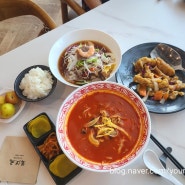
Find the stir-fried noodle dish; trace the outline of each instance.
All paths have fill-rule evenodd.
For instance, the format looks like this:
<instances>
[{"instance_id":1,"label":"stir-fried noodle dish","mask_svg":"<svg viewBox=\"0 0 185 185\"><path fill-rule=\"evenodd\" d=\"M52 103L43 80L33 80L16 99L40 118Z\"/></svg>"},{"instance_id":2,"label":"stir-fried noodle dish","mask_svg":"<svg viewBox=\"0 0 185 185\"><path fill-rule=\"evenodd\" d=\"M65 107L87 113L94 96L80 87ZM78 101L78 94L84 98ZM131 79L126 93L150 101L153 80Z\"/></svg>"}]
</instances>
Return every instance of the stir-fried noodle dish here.
<instances>
[{"instance_id":1,"label":"stir-fried noodle dish","mask_svg":"<svg viewBox=\"0 0 185 185\"><path fill-rule=\"evenodd\" d=\"M69 46L61 55L59 61L59 70L62 76L69 82L73 84L79 85L83 85L90 82L95 81L99 81L107 79L116 66L116 62L115 57L108 47L107 47L101 43L93 41L85 41L87 40L83 41L77 42Z\"/></svg>"}]
</instances>

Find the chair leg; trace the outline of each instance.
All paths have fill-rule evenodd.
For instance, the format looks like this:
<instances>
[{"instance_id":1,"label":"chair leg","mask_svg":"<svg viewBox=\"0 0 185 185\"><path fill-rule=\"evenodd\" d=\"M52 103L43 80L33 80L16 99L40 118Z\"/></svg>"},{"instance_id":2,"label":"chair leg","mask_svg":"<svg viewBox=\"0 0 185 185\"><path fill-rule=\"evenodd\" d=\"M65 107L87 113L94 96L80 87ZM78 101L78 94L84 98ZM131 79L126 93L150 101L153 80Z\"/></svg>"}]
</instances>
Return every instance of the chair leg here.
<instances>
[{"instance_id":1,"label":"chair leg","mask_svg":"<svg viewBox=\"0 0 185 185\"><path fill-rule=\"evenodd\" d=\"M64 23L68 22L69 19L68 14L68 9L67 4L61 1L61 5L62 15L63 24Z\"/></svg>"}]
</instances>

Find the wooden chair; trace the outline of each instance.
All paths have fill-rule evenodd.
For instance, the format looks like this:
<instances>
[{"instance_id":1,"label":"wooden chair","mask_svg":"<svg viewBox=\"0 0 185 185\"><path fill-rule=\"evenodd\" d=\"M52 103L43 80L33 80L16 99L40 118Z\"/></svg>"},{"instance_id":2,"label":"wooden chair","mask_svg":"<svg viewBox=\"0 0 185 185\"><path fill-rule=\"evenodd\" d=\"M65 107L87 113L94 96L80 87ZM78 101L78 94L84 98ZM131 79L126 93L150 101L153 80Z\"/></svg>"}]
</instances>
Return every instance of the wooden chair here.
<instances>
[{"instance_id":1,"label":"wooden chair","mask_svg":"<svg viewBox=\"0 0 185 185\"><path fill-rule=\"evenodd\" d=\"M41 35L57 27L55 23L52 18L48 15L46 11L41 8L41 7L30 0L0 0L0 21L6 20L5 23L6 27L2 27L2 31L0 43L0 55L4 54L9 51L35 38L36 37ZM15 28L11 28L14 26L10 24L10 27L7 27L7 23L9 18L14 18L10 20L10 23L13 19L15 23ZM17 26L21 28L23 26L24 28L27 23L27 31L25 30L16 30ZM19 20L29 20L28 23L22 22ZM6 29L7 30L7 34L5 34ZM17 22L15 21L18 20ZM3 22L2 25L4 24ZM43 22L43 27L42 25ZM31 30L28 29L30 28Z\"/></svg>"},{"instance_id":2,"label":"wooden chair","mask_svg":"<svg viewBox=\"0 0 185 185\"><path fill-rule=\"evenodd\" d=\"M56 25L52 18L47 14L45 10L44 10L38 5L33 2L34 1L28 0L0 0L0 21L11 18L24 15L32 15L38 18L43 22L44 26L44 31L48 31L53 29L56 28Z\"/></svg>"},{"instance_id":3,"label":"wooden chair","mask_svg":"<svg viewBox=\"0 0 185 185\"><path fill-rule=\"evenodd\" d=\"M68 5L77 15L81 15L86 12L75 0L61 0L62 17L63 23L65 23L69 21L68 9Z\"/></svg>"}]
</instances>

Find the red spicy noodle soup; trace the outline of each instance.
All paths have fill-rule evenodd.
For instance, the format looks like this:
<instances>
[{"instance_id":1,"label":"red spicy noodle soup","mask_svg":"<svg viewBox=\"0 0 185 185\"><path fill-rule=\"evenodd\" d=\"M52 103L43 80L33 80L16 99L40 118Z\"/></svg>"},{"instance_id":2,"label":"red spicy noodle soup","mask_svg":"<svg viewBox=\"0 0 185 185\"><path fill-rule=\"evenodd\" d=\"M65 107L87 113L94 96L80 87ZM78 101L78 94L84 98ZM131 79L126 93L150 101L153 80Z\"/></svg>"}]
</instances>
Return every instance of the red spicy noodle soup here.
<instances>
[{"instance_id":1,"label":"red spicy noodle soup","mask_svg":"<svg viewBox=\"0 0 185 185\"><path fill-rule=\"evenodd\" d=\"M87 160L92 161L96 163L110 163L118 161L129 155L134 149L137 143L142 128L139 114L137 112L132 104L128 100L113 92L109 90L97 90L89 93L80 99L73 107L68 114L67 121L67 133L69 140L71 144L78 154Z\"/></svg>"}]
</instances>

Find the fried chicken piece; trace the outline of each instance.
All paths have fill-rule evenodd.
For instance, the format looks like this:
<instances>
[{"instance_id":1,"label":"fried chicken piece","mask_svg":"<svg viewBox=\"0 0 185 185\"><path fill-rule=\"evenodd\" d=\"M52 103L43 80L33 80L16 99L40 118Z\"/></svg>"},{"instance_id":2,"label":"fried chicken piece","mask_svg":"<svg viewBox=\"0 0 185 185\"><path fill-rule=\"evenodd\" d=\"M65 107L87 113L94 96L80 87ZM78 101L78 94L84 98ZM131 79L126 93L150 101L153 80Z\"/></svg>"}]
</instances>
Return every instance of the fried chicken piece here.
<instances>
[{"instance_id":1,"label":"fried chicken piece","mask_svg":"<svg viewBox=\"0 0 185 185\"><path fill-rule=\"evenodd\" d=\"M145 73L144 71L143 76L145 78L154 78L154 73L151 72L150 67L151 66L146 65L145 64L144 69Z\"/></svg>"},{"instance_id":2,"label":"fried chicken piece","mask_svg":"<svg viewBox=\"0 0 185 185\"><path fill-rule=\"evenodd\" d=\"M166 77L164 78L170 79L170 77L165 74L156 66L155 66L152 71L155 75L162 77Z\"/></svg>"},{"instance_id":3,"label":"fried chicken piece","mask_svg":"<svg viewBox=\"0 0 185 185\"><path fill-rule=\"evenodd\" d=\"M139 59L134 63L134 69L136 73L141 72L142 72L142 70L145 64L146 64L152 67L156 66L156 60L148 57L143 57Z\"/></svg>"},{"instance_id":4,"label":"fried chicken piece","mask_svg":"<svg viewBox=\"0 0 185 185\"><path fill-rule=\"evenodd\" d=\"M176 80L173 85L169 85L169 89L173 91L174 90L179 91L183 89L185 89L185 83L181 82L183 81L177 80ZM171 81L170 83L172 83Z\"/></svg>"},{"instance_id":5,"label":"fried chicken piece","mask_svg":"<svg viewBox=\"0 0 185 185\"><path fill-rule=\"evenodd\" d=\"M168 79L164 78L163 80L162 78L162 81L158 83L159 89L168 88L169 87L169 83Z\"/></svg>"},{"instance_id":6,"label":"fried chicken piece","mask_svg":"<svg viewBox=\"0 0 185 185\"><path fill-rule=\"evenodd\" d=\"M169 97L168 98L172 100L176 99L177 95L178 97L179 92L177 91L171 91L173 92L169 93Z\"/></svg>"},{"instance_id":7,"label":"fried chicken piece","mask_svg":"<svg viewBox=\"0 0 185 185\"><path fill-rule=\"evenodd\" d=\"M175 74L175 70L168 64L162 59L158 57L157 59L156 57L157 66L164 74L170 76L174 76Z\"/></svg>"},{"instance_id":8,"label":"fried chicken piece","mask_svg":"<svg viewBox=\"0 0 185 185\"><path fill-rule=\"evenodd\" d=\"M184 96L185 93L180 91L178 94L181 96Z\"/></svg>"},{"instance_id":9,"label":"fried chicken piece","mask_svg":"<svg viewBox=\"0 0 185 185\"><path fill-rule=\"evenodd\" d=\"M176 84L177 86L176 85L176 90L178 90L178 91L185 88L185 83L181 82L183 81L177 80Z\"/></svg>"},{"instance_id":10,"label":"fried chicken piece","mask_svg":"<svg viewBox=\"0 0 185 185\"><path fill-rule=\"evenodd\" d=\"M154 80L152 82L152 79L148 78L144 78L140 75L142 74L138 74L134 76L133 81L137 83L141 84L147 87L154 89ZM155 80L158 84L158 87L161 88L165 88L169 87L169 83L167 78L166 80L165 78L163 79L157 79Z\"/></svg>"},{"instance_id":11,"label":"fried chicken piece","mask_svg":"<svg viewBox=\"0 0 185 185\"><path fill-rule=\"evenodd\" d=\"M133 81L137 83L141 84L147 87L153 88L153 83L151 79L152 78L144 78L140 75L142 74L138 74L134 76Z\"/></svg>"}]
</instances>

